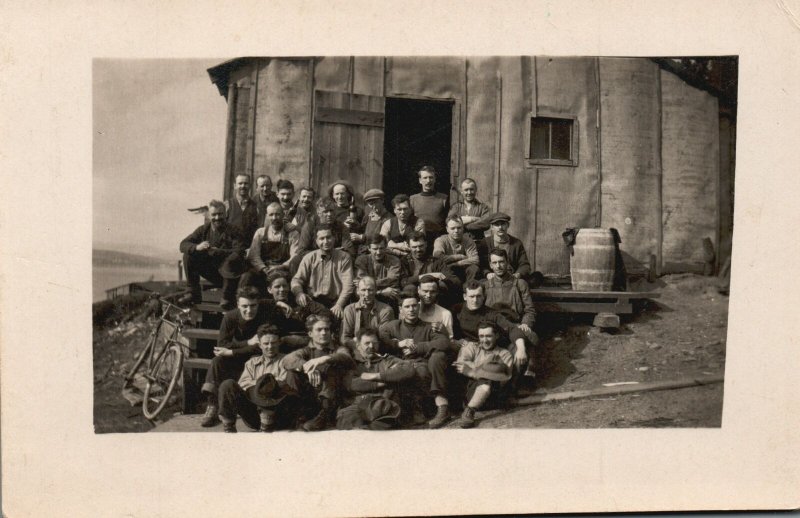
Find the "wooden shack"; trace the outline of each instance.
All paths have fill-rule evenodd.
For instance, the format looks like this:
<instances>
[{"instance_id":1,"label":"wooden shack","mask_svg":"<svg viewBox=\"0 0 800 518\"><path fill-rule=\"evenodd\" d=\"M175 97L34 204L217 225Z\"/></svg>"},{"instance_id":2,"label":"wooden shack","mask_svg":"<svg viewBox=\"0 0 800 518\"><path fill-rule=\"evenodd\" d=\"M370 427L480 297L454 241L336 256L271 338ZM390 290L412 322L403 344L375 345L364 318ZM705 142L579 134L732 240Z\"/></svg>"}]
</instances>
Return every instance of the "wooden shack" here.
<instances>
[{"instance_id":1,"label":"wooden shack","mask_svg":"<svg viewBox=\"0 0 800 518\"><path fill-rule=\"evenodd\" d=\"M432 164L440 173L437 188L457 201L459 183L468 176L478 181L479 199L511 216L511 233L523 240L535 269L551 275L569 274L569 257L560 234L568 227L617 227L630 270L654 260L658 271L699 270L708 259L702 239L711 239L719 263L729 251L732 226L732 194L734 125L714 95L701 85L691 85L662 62L647 58L545 57L356 57L252 57L229 60L209 70L210 78L229 103L223 195L229 196L235 174L267 175L324 190L333 179L347 179L361 192L373 187L383 188L389 198L399 192L418 192L416 173L421 164Z\"/></svg>"}]
</instances>

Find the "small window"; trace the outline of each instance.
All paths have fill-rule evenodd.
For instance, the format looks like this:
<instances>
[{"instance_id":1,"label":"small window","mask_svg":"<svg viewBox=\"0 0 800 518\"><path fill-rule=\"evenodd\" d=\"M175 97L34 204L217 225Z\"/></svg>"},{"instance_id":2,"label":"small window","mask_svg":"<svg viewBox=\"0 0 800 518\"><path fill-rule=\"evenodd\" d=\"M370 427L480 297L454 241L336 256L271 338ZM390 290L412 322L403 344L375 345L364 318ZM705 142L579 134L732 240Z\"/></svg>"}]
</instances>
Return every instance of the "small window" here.
<instances>
[{"instance_id":1,"label":"small window","mask_svg":"<svg viewBox=\"0 0 800 518\"><path fill-rule=\"evenodd\" d=\"M565 165L573 166L577 165L577 151L575 125L576 120L572 118L542 117L530 117L530 137L526 157L532 164Z\"/></svg>"}]
</instances>

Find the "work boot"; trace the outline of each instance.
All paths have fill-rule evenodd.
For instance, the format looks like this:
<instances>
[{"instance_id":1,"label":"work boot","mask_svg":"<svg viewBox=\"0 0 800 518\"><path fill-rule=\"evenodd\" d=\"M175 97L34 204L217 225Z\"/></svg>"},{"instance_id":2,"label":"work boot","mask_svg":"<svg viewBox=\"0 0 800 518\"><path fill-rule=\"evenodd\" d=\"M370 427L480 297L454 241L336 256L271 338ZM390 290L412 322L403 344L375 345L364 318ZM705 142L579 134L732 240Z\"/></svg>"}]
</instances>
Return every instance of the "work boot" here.
<instances>
[{"instance_id":1,"label":"work boot","mask_svg":"<svg viewBox=\"0 0 800 518\"><path fill-rule=\"evenodd\" d=\"M458 423L460 427L464 429L471 428L475 426L475 410L468 406L466 406Z\"/></svg>"},{"instance_id":2,"label":"work boot","mask_svg":"<svg viewBox=\"0 0 800 518\"><path fill-rule=\"evenodd\" d=\"M442 405L437 407L437 411L434 417L428 423L429 428L436 429L434 428L439 428L445 424L450 418L449 412L448 405Z\"/></svg>"},{"instance_id":3,"label":"work boot","mask_svg":"<svg viewBox=\"0 0 800 518\"><path fill-rule=\"evenodd\" d=\"M207 405L205 413L201 422L201 427L212 427L219 424L220 420L218 416L218 408L216 404Z\"/></svg>"},{"instance_id":4,"label":"work boot","mask_svg":"<svg viewBox=\"0 0 800 518\"><path fill-rule=\"evenodd\" d=\"M260 425L259 432L270 433L274 431L276 427L274 411L260 411Z\"/></svg>"},{"instance_id":5,"label":"work boot","mask_svg":"<svg viewBox=\"0 0 800 518\"><path fill-rule=\"evenodd\" d=\"M230 422L225 422L223 425L223 431L226 433L237 433L236 424L235 420Z\"/></svg>"},{"instance_id":6,"label":"work boot","mask_svg":"<svg viewBox=\"0 0 800 518\"><path fill-rule=\"evenodd\" d=\"M321 408L319 412L315 417L303 424L303 430L311 432L324 430L333 419L332 414L336 411L332 404L328 399L323 398L321 402Z\"/></svg>"}]
</instances>

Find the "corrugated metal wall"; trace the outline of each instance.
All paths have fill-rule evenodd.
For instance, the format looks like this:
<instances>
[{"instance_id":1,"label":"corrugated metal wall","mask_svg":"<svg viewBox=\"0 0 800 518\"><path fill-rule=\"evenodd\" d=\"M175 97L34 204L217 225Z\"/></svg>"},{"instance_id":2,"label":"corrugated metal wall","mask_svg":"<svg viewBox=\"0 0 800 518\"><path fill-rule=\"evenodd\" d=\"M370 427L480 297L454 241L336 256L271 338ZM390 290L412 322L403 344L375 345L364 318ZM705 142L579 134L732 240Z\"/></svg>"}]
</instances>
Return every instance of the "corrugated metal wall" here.
<instances>
[{"instance_id":1,"label":"corrugated metal wall","mask_svg":"<svg viewBox=\"0 0 800 518\"><path fill-rule=\"evenodd\" d=\"M479 183L479 199L512 215L511 231L523 241L536 268L547 274L566 274L569 270L568 255L559 234L567 227L615 227L621 232L623 249L634 261L646 264L651 253L666 261L702 261L701 237L711 237L716 246L719 232L719 125L716 99L690 86L645 58L451 57L329 57L310 59L262 58L246 61L228 77L236 87L231 125L230 174L226 177L225 196L229 195L235 172L291 179L296 185L309 183L311 170L314 90L396 97L454 101L452 179L455 190L467 175ZM525 158L531 113L577 118L578 165L574 166L537 166Z\"/></svg>"}]
</instances>

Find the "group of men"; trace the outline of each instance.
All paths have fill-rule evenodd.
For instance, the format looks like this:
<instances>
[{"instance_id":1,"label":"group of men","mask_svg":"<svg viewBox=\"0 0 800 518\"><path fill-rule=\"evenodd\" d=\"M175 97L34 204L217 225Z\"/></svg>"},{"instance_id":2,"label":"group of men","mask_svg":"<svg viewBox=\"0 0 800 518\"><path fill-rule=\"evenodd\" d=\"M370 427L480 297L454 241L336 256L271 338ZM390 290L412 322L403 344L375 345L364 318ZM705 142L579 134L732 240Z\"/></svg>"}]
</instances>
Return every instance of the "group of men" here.
<instances>
[{"instance_id":1,"label":"group of men","mask_svg":"<svg viewBox=\"0 0 800 518\"><path fill-rule=\"evenodd\" d=\"M234 432L237 416L249 427L265 431L299 427L310 432L331 427L384 429L426 423L433 429L448 423L455 407L464 406L458 424L466 429L475 425L475 411L490 405L503 405L521 384L534 378L535 314L528 284L531 269L523 244L508 232L510 217L477 200L477 182L467 178L460 184L462 200L450 207L447 195L435 191L436 171L427 165L417 172L422 191L411 196L394 195L388 212L383 191L373 188L363 194L364 209L355 202L359 196L347 182L338 181L319 197L312 188L302 187L296 200L294 184L281 178L274 193L269 176L258 176L256 196L250 196L250 177L236 176L232 198L225 202L213 200L208 204L208 220L180 243L190 290L189 303L202 301L201 276L222 289L223 318L218 343L202 389L208 400L203 427L223 423L225 431Z\"/></svg>"}]
</instances>

